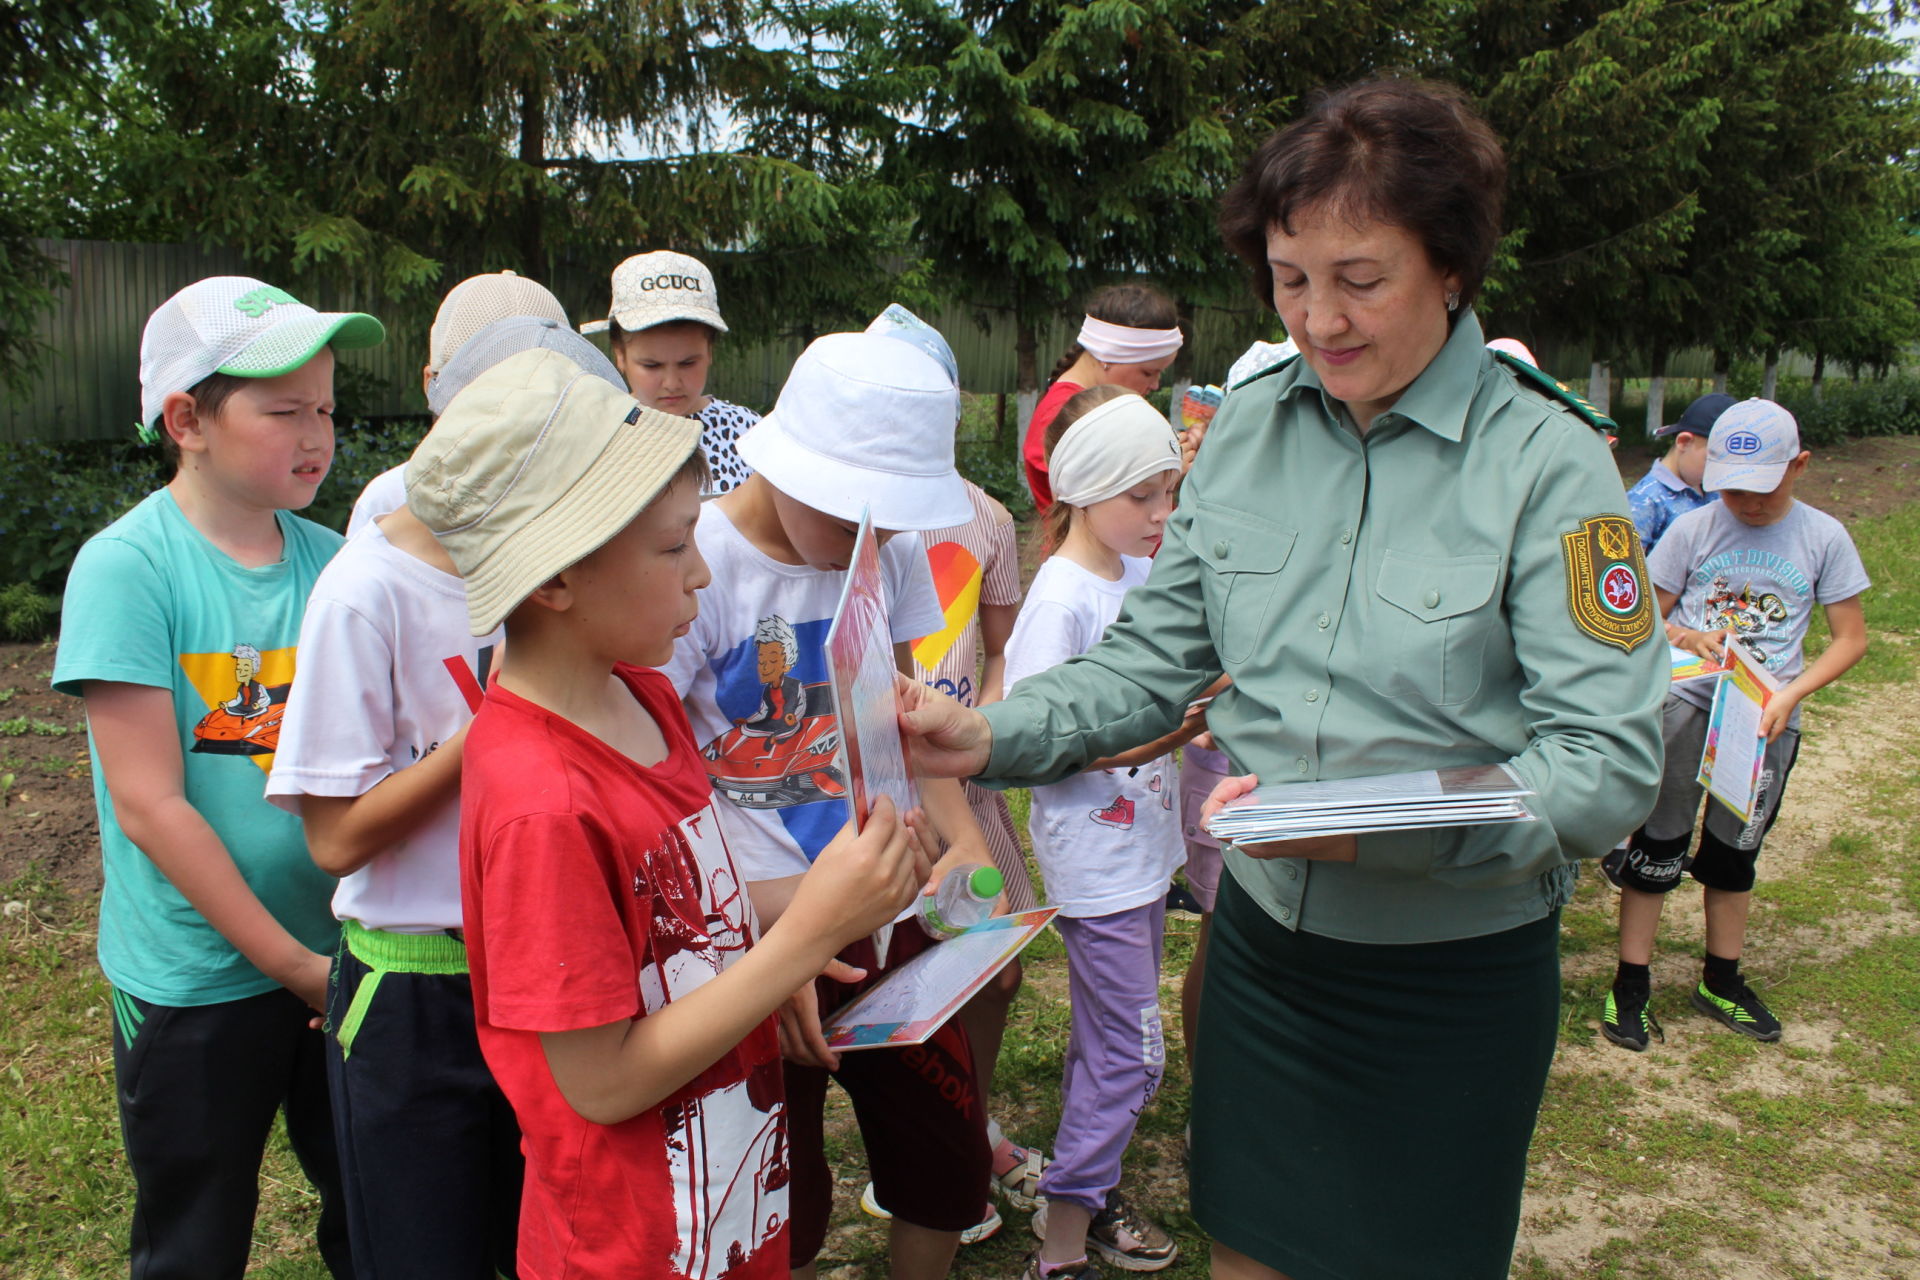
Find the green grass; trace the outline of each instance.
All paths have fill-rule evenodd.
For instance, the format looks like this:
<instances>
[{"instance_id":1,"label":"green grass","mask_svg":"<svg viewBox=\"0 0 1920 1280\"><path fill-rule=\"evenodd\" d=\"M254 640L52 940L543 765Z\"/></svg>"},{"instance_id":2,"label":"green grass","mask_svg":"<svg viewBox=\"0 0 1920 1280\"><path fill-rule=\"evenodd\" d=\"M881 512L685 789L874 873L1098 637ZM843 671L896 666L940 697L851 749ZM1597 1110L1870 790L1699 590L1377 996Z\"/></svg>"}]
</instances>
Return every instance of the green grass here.
<instances>
[{"instance_id":1,"label":"green grass","mask_svg":"<svg viewBox=\"0 0 1920 1280\"><path fill-rule=\"evenodd\" d=\"M67 735L76 731L70 727L36 718L32 719L23 716L0 721L0 737L10 738L21 737L29 735L50 737Z\"/></svg>"},{"instance_id":2,"label":"green grass","mask_svg":"<svg viewBox=\"0 0 1920 1280\"><path fill-rule=\"evenodd\" d=\"M1850 777L1849 810L1793 875L1774 876L1763 858L1746 969L1789 1026L1782 1045L1754 1045L1693 1013L1677 978L1697 964L1698 941L1678 925L1699 915L1697 891L1676 891L1655 957L1655 1002L1668 1037L1639 1058L1599 1045L1592 1027L1613 963L1615 897L1595 875L1584 876L1562 919L1565 981L1560 1051L1544 1102L1530 1163L1528 1212L1512 1274L1525 1280L1699 1280L1762 1275L1797 1280L1920 1276L1920 1230L1912 1207L1920 1176L1920 812L1920 731L1898 722ZM114 1117L107 992L92 958L94 901L71 899L39 876L0 886L0 898L29 904L0 921L0 1276L91 1277L123 1272L130 1191ZM1873 645L1865 662L1809 704L1806 732L1816 742L1843 716L1911 686L1920 649L1920 504L1853 528L1876 588L1866 601ZM1187 1065L1178 1034L1178 983L1192 953L1194 925L1170 925L1164 979L1169 1074L1130 1151L1126 1186L1185 1249L1167 1280L1204 1276L1207 1242L1186 1208L1179 1141L1188 1105ZM1050 932L1026 952L1029 980L1014 1008L999 1066L994 1109L1017 1139L1049 1145L1057 1120L1060 1061L1069 1028L1062 947ZM314 1204L279 1133L269 1148L253 1274L288 1278L322 1276L309 1239ZM884 1275L885 1229L848 1206L820 1259L824 1277ZM1001 1236L963 1251L952 1274L965 1280L1012 1277L1032 1242L1025 1215L1011 1212ZM831 1129L830 1149L849 1202L866 1178L858 1133L844 1123ZM1582 1221L1594 1231L1574 1258L1541 1251ZM1028 795L1015 790L1008 801L1024 827ZM7 756L0 773L25 767Z\"/></svg>"}]
</instances>

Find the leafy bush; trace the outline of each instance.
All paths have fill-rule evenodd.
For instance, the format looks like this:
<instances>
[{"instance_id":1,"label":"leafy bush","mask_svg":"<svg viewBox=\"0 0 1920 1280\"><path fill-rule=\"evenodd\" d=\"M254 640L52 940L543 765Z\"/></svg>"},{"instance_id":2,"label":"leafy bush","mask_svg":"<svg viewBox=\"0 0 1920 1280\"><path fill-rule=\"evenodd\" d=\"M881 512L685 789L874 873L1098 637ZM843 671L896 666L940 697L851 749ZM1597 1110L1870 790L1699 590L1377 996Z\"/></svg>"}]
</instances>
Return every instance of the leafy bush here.
<instances>
[{"instance_id":1,"label":"leafy bush","mask_svg":"<svg viewBox=\"0 0 1920 1280\"><path fill-rule=\"evenodd\" d=\"M55 600L34 590L30 584L22 582L13 584L0 591L0 637L25 640L38 638L45 633L55 612Z\"/></svg>"},{"instance_id":2,"label":"leafy bush","mask_svg":"<svg viewBox=\"0 0 1920 1280\"><path fill-rule=\"evenodd\" d=\"M160 449L129 440L56 444L0 442L0 583L18 584L47 601L49 613L56 608L74 555L84 542L167 481ZM343 530L353 502L369 479L408 457L427 425L425 417L387 420L338 428L334 465L316 500L302 515L330 527ZM0 629L8 626L4 604L0 604Z\"/></svg>"},{"instance_id":3,"label":"leafy bush","mask_svg":"<svg viewBox=\"0 0 1920 1280\"><path fill-rule=\"evenodd\" d=\"M164 482L159 449L130 440L58 444L0 443L0 583L17 583L43 595L57 597L63 590L68 567L82 543Z\"/></svg>"},{"instance_id":4,"label":"leafy bush","mask_svg":"<svg viewBox=\"0 0 1920 1280\"><path fill-rule=\"evenodd\" d=\"M1020 460L1015 430L1013 397L1008 397L1008 424L1003 438L996 418L997 401L995 396L962 394L962 417L956 439L956 468L962 476L972 481L1002 503L1019 519L1030 513L1031 501Z\"/></svg>"},{"instance_id":5,"label":"leafy bush","mask_svg":"<svg viewBox=\"0 0 1920 1280\"><path fill-rule=\"evenodd\" d=\"M335 456L331 469L314 503L301 513L306 518L343 532L355 501L370 479L406 461L432 422L428 417L382 419L344 427L337 431Z\"/></svg>"},{"instance_id":6,"label":"leafy bush","mask_svg":"<svg viewBox=\"0 0 1920 1280\"><path fill-rule=\"evenodd\" d=\"M1804 447L1829 447L1847 438L1920 434L1920 377L1904 376L1855 383L1828 379L1823 398L1815 399L1811 387L1799 381L1778 387L1776 392L1779 402L1795 415Z\"/></svg>"}]
</instances>

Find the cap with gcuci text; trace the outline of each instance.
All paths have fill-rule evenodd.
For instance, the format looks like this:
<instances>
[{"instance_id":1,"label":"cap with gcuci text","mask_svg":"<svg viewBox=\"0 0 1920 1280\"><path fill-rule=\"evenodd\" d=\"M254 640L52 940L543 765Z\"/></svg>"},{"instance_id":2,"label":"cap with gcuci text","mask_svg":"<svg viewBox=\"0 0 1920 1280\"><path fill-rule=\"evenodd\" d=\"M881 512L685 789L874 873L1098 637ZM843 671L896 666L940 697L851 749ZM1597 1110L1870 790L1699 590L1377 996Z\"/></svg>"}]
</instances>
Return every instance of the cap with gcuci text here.
<instances>
[{"instance_id":1,"label":"cap with gcuci text","mask_svg":"<svg viewBox=\"0 0 1920 1280\"><path fill-rule=\"evenodd\" d=\"M604 332L615 322L624 332L633 332L669 323L691 321L707 325L720 334L728 331L719 311L713 275L703 263L687 255L662 250L630 257L614 268L608 321L591 322L580 327L582 333Z\"/></svg>"}]
</instances>

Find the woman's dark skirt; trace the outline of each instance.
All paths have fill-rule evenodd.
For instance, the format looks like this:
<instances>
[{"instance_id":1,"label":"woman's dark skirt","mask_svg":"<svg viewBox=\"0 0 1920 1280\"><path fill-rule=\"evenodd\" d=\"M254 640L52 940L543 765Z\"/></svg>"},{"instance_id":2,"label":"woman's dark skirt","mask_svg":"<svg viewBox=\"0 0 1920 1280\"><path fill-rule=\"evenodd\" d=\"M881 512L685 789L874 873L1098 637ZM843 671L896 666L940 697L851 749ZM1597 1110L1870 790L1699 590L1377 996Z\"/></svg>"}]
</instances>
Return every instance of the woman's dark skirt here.
<instances>
[{"instance_id":1,"label":"woman's dark skirt","mask_svg":"<svg viewBox=\"0 0 1920 1280\"><path fill-rule=\"evenodd\" d=\"M1527 1153L1557 1035L1559 999L1558 914L1506 932L1455 941L1401 945L1359 944L1288 930L1266 914L1235 881L1229 865L1211 927L1193 1087L1191 1196L1196 1218L1216 1241L1299 1280L1506 1280L1518 1224Z\"/></svg>"}]
</instances>

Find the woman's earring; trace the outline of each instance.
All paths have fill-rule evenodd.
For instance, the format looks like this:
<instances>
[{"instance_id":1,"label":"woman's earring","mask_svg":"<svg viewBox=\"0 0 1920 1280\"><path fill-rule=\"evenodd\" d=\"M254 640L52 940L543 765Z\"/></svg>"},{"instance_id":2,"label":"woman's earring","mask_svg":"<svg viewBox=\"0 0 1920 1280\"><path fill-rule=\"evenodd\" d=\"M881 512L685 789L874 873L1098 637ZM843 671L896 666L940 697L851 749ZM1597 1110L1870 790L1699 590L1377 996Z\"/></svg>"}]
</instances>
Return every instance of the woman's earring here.
<instances>
[{"instance_id":1,"label":"woman's earring","mask_svg":"<svg viewBox=\"0 0 1920 1280\"><path fill-rule=\"evenodd\" d=\"M1446 308L1449 313L1456 312L1460 304L1460 294L1456 291L1449 291L1445 296Z\"/></svg>"}]
</instances>

